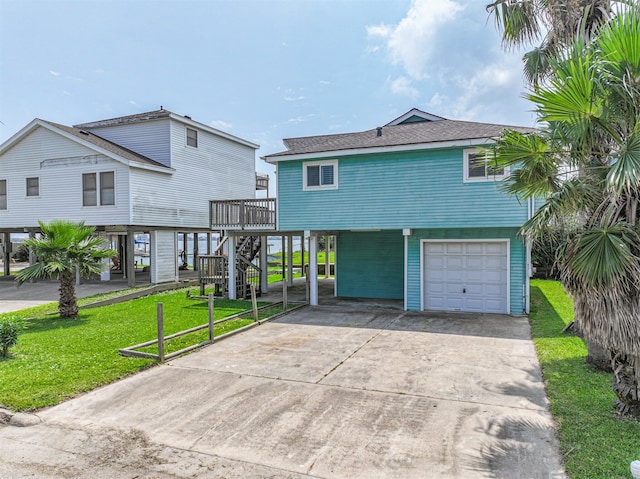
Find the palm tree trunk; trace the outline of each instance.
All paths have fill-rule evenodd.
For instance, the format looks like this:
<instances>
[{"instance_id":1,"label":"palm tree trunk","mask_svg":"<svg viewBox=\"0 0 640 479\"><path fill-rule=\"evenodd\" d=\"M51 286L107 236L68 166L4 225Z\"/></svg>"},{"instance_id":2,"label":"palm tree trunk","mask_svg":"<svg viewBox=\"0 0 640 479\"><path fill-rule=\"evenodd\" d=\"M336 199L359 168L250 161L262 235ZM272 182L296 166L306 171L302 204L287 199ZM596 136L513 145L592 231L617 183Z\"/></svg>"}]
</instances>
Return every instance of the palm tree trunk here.
<instances>
[{"instance_id":1,"label":"palm tree trunk","mask_svg":"<svg viewBox=\"0 0 640 479\"><path fill-rule=\"evenodd\" d=\"M606 372L612 372L611 355L608 350L603 347L599 344L593 341L585 340L587 348L587 353L586 362L597 369Z\"/></svg>"},{"instance_id":2,"label":"palm tree trunk","mask_svg":"<svg viewBox=\"0 0 640 479\"><path fill-rule=\"evenodd\" d=\"M65 271L60 274L60 286L59 291L60 295L59 304L59 312L61 318L73 318L77 316L78 312L77 300L75 293L75 278L74 271Z\"/></svg>"},{"instance_id":3,"label":"palm tree trunk","mask_svg":"<svg viewBox=\"0 0 640 479\"><path fill-rule=\"evenodd\" d=\"M631 416L640 420L640 390L639 385L640 367L640 358L635 358L618 354L613 358L614 370L614 375L613 388L617 397L616 406L621 414Z\"/></svg>"}]
</instances>

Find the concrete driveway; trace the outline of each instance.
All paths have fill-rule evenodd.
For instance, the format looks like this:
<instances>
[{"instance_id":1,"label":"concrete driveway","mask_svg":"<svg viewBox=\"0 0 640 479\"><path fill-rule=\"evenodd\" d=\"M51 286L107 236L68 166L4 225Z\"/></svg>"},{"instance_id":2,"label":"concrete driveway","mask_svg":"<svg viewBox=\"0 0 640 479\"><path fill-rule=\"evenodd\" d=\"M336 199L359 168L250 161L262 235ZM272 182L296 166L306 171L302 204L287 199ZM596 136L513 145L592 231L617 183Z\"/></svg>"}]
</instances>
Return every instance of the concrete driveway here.
<instances>
[{"instance_id":1,"label":"concrete driveway","mask_svg":"<svg viewBox=\"0 0 640 479\"><path fill-rule=\"evenodd\" d=\"M545 478L564 478L551 418L526 318L491 315L412 313L382 309L346 309L335 305L303 309L166 364L151 369L39 413L40 423L29 427L6 426L0 430L0 477L183 478Z\"/></svg>"}]
</instances>

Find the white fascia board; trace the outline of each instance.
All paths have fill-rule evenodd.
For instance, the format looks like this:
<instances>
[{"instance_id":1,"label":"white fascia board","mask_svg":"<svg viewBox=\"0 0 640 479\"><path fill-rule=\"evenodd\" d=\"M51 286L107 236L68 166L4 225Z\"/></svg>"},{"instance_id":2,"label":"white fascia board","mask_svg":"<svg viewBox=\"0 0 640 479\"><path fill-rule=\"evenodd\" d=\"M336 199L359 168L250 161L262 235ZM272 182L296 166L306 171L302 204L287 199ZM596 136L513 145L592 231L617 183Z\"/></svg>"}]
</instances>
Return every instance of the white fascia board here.
<instances>
[{"instance_id":1,"label":"white fascia board","mask_svg":"<svg viewBox=\"0 0 640 479\"><path fill-rule=\"evenodd\" d=\"M33 130L38 126L50 127L48 125L36 118L0 145L0 154L2 154L13 146L18 142L25 136Z\"/></svg>"},{"instance_id":2,"label":"white fascia board","mask_svg":"<svg viewBox=\"0 0 640 479\"><path fill-rule=\"evenodd\" d=\"M173 112L168 116L172 119L182 123L199 129L204 130L214 135L222 137L249 147L258 150L260 147L260 145L222 131L214 128L207 125L174 113Z\"/></svg>"},{"instance_id":3,"label":"white fascia board","mask_svg":"<svg viewBox=\"0 0 640 479\"><path fill-rule=\"evenodd\" d=\"M353 149L327 151L270 157L269 154L261 158L270 163L277 163L283 161L291 161L300 160L317 159L337 156L341 157L368 154L399 152L458 147L465 147L486 145L493 144L494 140L487 138L473 138L475 139L456 140L415 144Z\"/></svg>"},{"instance_id":4,"label":"white fascia board","mask_svg":"<svg viewBox=\"0 0 640 479\"><path fill-rule=\"evenodd\" d=\"M394 120L393 120L384 126L392 126L400 124L407 119L413 116L417 116L423 118L428 121L435 121L444 120L445 118L422 111L416 108L412 109Z\"/></svg>"}]
</instances>

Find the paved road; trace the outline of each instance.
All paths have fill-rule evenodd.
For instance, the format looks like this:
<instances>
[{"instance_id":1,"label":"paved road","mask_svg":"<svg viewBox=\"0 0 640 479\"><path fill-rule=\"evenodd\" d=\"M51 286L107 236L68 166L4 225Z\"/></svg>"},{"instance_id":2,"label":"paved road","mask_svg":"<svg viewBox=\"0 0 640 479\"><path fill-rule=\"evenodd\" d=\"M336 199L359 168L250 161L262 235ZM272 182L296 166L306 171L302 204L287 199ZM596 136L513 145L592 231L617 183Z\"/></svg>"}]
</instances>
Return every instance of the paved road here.
<instances>
[{"instance_id":1,"label":"paved road","mask_svg":"<svg viewBox=\"0 0 640 479\"><path fill-rule=\"evenodd\" d=\"M490 315L421 314L375 308L350 309L338 306L307 307L183 357L99 389L37 414L41 423L28 427L6 426L0 430L0 477L81 478L333 478L338 479L411 478L564 478L556 438L526 318Z\"/></svg>"},{"instance_id":2,"label":"paved road","mask_svg":"<svg viewBox=\"0 0 640 479\"><path fill-rule=\"evenodd\" d=\"M59 297L58 285L58 281L40 281L32 283L25 283L19 287L15 281L11 279L0 279L0 313L4 313L58 301ZM96 281L83 284L76 287L76 294L78 298L124 289L128 287L126 281L120 281L102 282Z\"/></svg>"}]
</instances>

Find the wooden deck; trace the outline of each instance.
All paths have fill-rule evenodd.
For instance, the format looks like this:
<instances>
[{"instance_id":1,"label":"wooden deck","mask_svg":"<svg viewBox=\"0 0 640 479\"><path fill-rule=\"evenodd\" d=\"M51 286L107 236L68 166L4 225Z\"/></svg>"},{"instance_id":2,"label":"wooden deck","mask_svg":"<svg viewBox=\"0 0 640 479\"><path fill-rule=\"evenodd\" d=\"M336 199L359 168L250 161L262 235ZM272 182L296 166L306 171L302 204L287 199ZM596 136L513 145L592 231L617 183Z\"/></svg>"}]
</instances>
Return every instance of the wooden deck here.
<instances>
[{"instance_id":1,"label":"wooden deck","mask_svg":"<svg viewBox=\"0 0 640 479\"><path fill-rule=\"evenodd\" d=\"M238 230L275 230L276 226L276 198L268 198L266 199L247 199L210 201L210 221L211 229Z\"/></svg>"}]
</instances>

